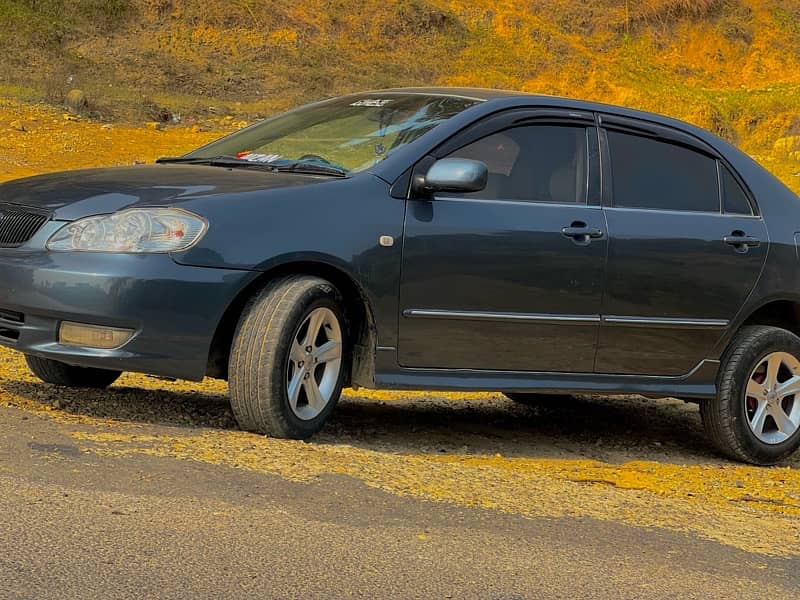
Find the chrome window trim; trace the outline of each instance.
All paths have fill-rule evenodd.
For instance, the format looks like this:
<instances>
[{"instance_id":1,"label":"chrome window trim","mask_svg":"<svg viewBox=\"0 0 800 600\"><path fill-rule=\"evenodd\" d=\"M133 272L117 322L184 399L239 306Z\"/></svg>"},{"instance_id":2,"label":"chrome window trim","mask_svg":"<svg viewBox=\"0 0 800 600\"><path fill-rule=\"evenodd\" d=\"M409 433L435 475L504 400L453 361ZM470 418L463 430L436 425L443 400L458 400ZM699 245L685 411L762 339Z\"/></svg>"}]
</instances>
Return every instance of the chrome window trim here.
<instances>
[{"instance_id":1,"label":"chrome window trim","mask_svg":"<svg viewBox=\"0 0 800 600\"><path fill-rule=\"evenodd\" d=\"M435 195L434 197L437 202L449 201L454 202L486 203L501 204L505 205L510 204L545 206L575 208L587 208L600 210L602 207L594 204L578 203L565 203L525 200L496 198L498 199L478 198L470 198L465 195L461 197L442 195Z\"/></svg>"},{"instance_id":2,"label":"chrome window trim","mask_svg":"<svg viewBox=\"0 0 800 600\"><path fill-rule=\"evenodd\" d=\"M739 218L759 220L763 220L762 216L758 214L745 215L741 214L704 211L686 211L670 209L626 207L610 207L606 206L602 208L607 211L641 212L652 213L660 213L680 215L699 215L714 216L732 218Z\"/></svg>"}]
</instances>

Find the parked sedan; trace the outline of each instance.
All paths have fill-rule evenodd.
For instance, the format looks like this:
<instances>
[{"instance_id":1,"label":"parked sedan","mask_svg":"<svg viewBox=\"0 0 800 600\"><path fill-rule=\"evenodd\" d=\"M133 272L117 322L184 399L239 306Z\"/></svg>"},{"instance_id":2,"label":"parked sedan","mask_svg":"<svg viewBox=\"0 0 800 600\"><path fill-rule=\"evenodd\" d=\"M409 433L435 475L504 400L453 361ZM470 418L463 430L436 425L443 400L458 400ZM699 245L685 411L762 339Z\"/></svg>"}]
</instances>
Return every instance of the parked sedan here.
<instances>
[{"instance_id":1,"label":"parked sedan","mask_svg":"<svg viewBox=\"0 0 800 600\"><path fill-rule=\"evenodd\" d=\"M232 408L241 428L278 437L308 438L330 417L343 386L397 389L502 390L513 400L528 402L539 393L637 394L698 400L709 439L729 458L768 465L785 459L800 446L800 205L798 197L743 153L701 129L668 118L612 106L541 96L473 89L400 89L352 95L304 106L248 128L178 158L161 159L156 165L57 173L0 185L0 343L24 353L29 367L42 381L65 386L108 387L124 370L198 381L205 376L229 379Z\"/></svg>"}]
</instances>

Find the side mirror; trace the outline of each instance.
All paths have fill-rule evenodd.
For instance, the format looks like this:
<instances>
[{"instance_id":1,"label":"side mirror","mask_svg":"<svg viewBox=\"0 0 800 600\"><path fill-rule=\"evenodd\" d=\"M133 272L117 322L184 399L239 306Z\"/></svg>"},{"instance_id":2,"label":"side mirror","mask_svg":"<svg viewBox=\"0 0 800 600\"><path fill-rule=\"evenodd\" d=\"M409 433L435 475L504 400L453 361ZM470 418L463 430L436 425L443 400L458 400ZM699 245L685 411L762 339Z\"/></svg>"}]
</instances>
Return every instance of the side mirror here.
<instances>
[{"instance_id":1,"label":"side mirror","mask_svg":"<svg viewBox=\"0 0 800 600\"><path fill-rule=\"evenodd\" d=\"M488 170L486 165L482 162L474 160L455 158L445 158L435 162L423 177L417 177L413 183L415 193L428 194L439 192L445 192L464 193L480 191L486 187L488 178Z\"/></svg>"}]
</instances>

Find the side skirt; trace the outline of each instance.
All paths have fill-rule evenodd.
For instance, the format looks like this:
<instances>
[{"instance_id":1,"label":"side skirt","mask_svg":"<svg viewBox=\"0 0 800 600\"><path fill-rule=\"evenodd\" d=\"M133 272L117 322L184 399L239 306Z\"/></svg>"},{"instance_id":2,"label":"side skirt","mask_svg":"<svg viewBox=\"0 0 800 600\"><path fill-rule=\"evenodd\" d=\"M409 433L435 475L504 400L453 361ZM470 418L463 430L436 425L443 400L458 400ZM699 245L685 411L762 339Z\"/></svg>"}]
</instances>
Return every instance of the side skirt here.
<instances>
[{"instance_id":1,"label":"side skirt","mask_svg":"<svg viewBox=\"0 0 800 600\"><path fill-rule=\"evenodd\" d=\"M707 399L716 397L716 377L719 366L718 360L703 360L687 375L676 377L579 373L553 373L459 369L425 369L403 368L396 365L396 355L387 348L377 353L376 360L375 387L381 389L457 391L496 391L550 393L589 393L613 395L624 394L639 394L652 397L669 397Z\"/></svg>"}]
</instances>

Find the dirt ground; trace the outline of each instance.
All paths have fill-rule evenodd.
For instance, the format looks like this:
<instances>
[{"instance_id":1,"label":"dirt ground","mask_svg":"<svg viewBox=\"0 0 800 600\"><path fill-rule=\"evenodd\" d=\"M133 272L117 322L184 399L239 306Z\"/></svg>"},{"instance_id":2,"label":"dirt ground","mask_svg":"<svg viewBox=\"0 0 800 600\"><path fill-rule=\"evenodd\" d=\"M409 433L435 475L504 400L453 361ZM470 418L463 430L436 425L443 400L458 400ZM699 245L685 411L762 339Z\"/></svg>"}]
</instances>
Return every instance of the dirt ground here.
<instances>
[{"instance_id":1,"label":"dirt ground","mask_svg":"<svg viewBox=\"0 0 800 600\"><path fill-rule=\"evenodd\" d=\"M29 409L0 408L0 598L28 599L197 598L468 598L697 599L763 598L795 600L800 586L800 559L796 556L773 556L739 549L698 534L582 516L589 502L604 502L602 495L584 496L582 487L606 484L576 482L563 487L562 517L509 512L509 490L533 504L557 490L547 475L526 486L513 482L519 475L503 473L501 482L488 471L433 470L413 457L448 449L451 436L499 447L492 435L507 435L520 421L484 428L486 417L506 412L495 408L443 424L444 417L426 419L424 411L396 409L403 422L388 418L391 429L377 436L385 442L392 437L394 451L363 441L362 429L373 428L374 418L358 414L362 401L347 399L334 433L311 445L264 444L252 436L231 438L215 428L157 423L158 418L180 420L188 404L179 404L180 414L154 407L159 417L109 426L103 420L63 419L60 412L35 416ZM498 499L494 508L419 497L434 485L451 489L457 484L477 499ZM98 400L103 404L124 398L129 412L147 412L152 393L116 390ZM214 462L221 447L230 456L252 456L271 471ZM92 450L81 436L87 433L116 447ZM173 457L144 447L158 439L172 446ZM210 438L216 451L192 441L199 436ZM388 417L396 410L389 404L376 418ZM750 520L768 520L766 514L751 513ZM364 478L332 471L353 472L358 466ZM553 445L534 436L539 449ZM170 392L155 395L170 404ZM662 510L663 503L653 502L652 511ZM131 442L141 447L129 453ZM380 404L364 401L372 409Z\"/></svg>"},{"instance_id":2,"label":"dirt ground","mask_svg":"<svg viewBox=\"0 0 800 600\"><path fill-rule=\"evenodd\" d=\"M19 354L0 349L0 419L32 444L38 444L36 428L55 428L77 455L103 460L156 459L175 461L190 470L202 465L218 474L228 470L304 486L339 477L392 497L536 521L543 519L581 519L648 532L665 532L745 554L750 569L758 569L761 560L781 559L796 569L800 555L800 454L777 468L754 468L719 459L703 437L697 406L673 399L563 397L546 399L534 407L519 406L499 394L396 393L346 390L331 423L310 443L276 440L238 431L227 402L224 382L167 382L128 373L107 391L68 391L44 384L30 376ZM210 132L182 128L165 131L68 121L49 109L32 109L0 103L0 129L16 126L16 134L0 136L0 179L71 167L127 163L185 151L231 127L224 119ZM11 473L16 442L9 442L7 459L0 451L0 475ZM40 478L33 470L11 486L22 489L24 481ZM92 487L72 491L92 495Z\"/></svg>"},{"instance_id":3,"label":"dirt ground","mask_svg":"<svg viewBox=\"0 0 800 600\"><path fill-rule=\"evenodd\" d=\"M688 532L751 552L779 556L800 556L800 454L782 467L760 469L719 460L703 436L697 406L673 399L654 401L641 398L545 397L537 407L517 405L499 394L405 393L347 390L329 426L310 443L270 439L236 430L223 382L167 382L129 373L107 391L68 391L41 383L31 376L19 355L0 349L0 404L65 425L80 451L101 456L148 455L183 459L277 475L293 481L312 481L326 475L345 475L392 494L534 517L584 516L642 527L655 527Z\"/></svg>"},{"instance_id":4,"label":"dirt ground","mask_svg":"<svg viewBox=\"0 0 800 600\"><path fill-rule=\"evenodd\" d=\"M76 117L51 106L24 104L0 97L0 181L55 171L103 166L131 165L137 162L153 162L157 157L180 155L247 124L225 116L188 126L161 128L163 124L139 125L100 123Z\"/></svg>"}]
</instances>

